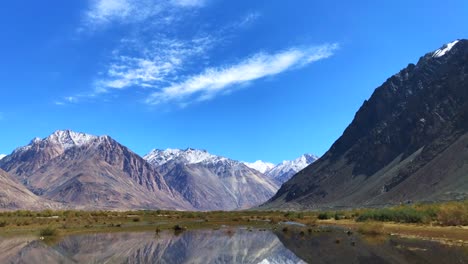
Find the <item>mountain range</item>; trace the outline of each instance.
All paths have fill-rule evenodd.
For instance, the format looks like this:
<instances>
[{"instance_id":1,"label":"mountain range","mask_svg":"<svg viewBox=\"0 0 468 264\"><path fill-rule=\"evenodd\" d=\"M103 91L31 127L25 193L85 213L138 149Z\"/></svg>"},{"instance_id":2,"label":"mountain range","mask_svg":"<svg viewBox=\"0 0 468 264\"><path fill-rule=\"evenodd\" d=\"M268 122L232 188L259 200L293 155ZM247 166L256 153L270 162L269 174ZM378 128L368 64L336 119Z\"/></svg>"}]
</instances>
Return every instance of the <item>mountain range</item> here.
<instances>
[{"instance_id":1,"label":"mountain range","mask_svg":"<svg viewBox=\"0 0 468 264\"><path fill-rule=\"evenodd\" d=\"M262 173L248 167L243 163L226 158L213 155L203 150L189 149L183 150L176 149L160 150L154 150L144 157L149 163L153 165L164 178L170 186L179 192L192 206L198 210L225 210L246 209L261 204L273 196L278 189L277 185Z\"/></svg>"},{"instance_id":2,"label":"mountain range","mask_svg":"<svg viewBox=\"0 0 468 264\"><path fill-rule=\"evenodd\" d=\"M310 154L305 154L294 160L290 161L284 161L276 165L268 162L264 162L260 160L253 163L244 162L245 165L267 175L273 182L280 186L294 175L318 159L318 157L314 155Z\"/></svg>"},{"instance_id":3,"label":"mountain range","mask_svg":"<svg viewBox=\"0 0 468 264\"><path fill-rule=\"evenodd\" d=\"M438 201L468 199L468 40L457 40L421 57L417 64L411 64L387 80L375 90L370 99L366 100L342 135L321 158L297 174L282 186L276 195L262 207L269 208L303 209L381 206L419 201Z\"/></svg>"},{"instance_id":4,"label":"mountain range","mask_svg":"<svg viewBox=\"0 0 468 264\"><path fill-rule=\"evenodd\" d=\"M28 145L18 148L11 154L0 160L0 166L3 170L1 176L7 188L0 203L0 208L11 209L36 209L38 204L65 208L114 210L139 209L202 210L233 210L250 208L263 203L273 196L279 188L279 184L272 178L247 166L241 162L211 154L204 150L188 149L184 150L172 149L152 151L143 158L108 136L97 136L66 130L60 130L43 139L34 138ZM25 197L15 202L14 197Z\"/></svg>"},{"instance_id":5,"label":"mountain range","mask_svg":"<svg viewBox=\"0 0 468 264\"><path fill-rule=\"evenodd\" d=\"M204 150L188 149L154 150L142 157L108 136L97 136L60 129L44 139L35 138L27 145L0 159L0 182L5 186L0 193L0 209L33 209L58 208L123 210L134 209L209 210L234 210L250 208L265 203L260 208L271 209L319 209L363 207L377 207L404 203L460 200L468 198L468 40L457 40L423 56L416 64L411 64L385 81L360 108L349 126L321 158L306 154L293 161L286 161L277 165L261 161L252 163L242 162L211 154Z\"/></svg>"}]
</instances>

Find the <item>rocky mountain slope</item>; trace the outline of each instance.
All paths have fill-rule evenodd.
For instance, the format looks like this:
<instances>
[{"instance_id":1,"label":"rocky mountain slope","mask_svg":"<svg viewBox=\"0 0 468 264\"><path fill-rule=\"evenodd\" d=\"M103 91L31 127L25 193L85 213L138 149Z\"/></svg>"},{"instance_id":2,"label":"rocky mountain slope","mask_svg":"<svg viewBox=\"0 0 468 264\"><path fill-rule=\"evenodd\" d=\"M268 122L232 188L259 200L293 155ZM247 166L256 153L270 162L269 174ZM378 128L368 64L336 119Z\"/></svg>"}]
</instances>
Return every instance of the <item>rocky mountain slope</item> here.
<instances>
[{"instance_id":1,"label":"rocky mountain slope","mask_svg":"<svg viewBox=\"0 0 468 264\"><path fill-rule=\"evenodd\" d=\"M37 196L31 192L24 186L7 173L0 169L0 210L9 210L28 209L35 210L51 208L59 208L59 204L43 199Z\"/></svg>"},{"instance_id":2,"label":"rocky mountain slope","mask_svg":"<svg viewBox=\"0 0 468 264\"><path fill-rule=\"evenodd\" d=\"M288 161L284 161L276 165L266 162L259 160L253 163L244 162L245 165L262 173L269 177L269 178L279 186L280 186L298 172L306 167L318 159L318 157L314 155L309 154L305 154L294 160Z\"/></svg>"},{"instance_id":3,"label":"rocky mountain slope","mask_svg":"<svg viewBox=\"0 0 468 264\"><path fill-rule=\"evenodd\" d=\"M36 194L45 198L62 203L74 208L99 209L154 209L158 208L171 209L194 209L178 192L170 188L162 176L146 161L108 136L100 137L68 131L57 131L48 137L43 139L35 138L29 145L17 149L10 155L0 161L0 167L8 172Z\"/></svg>"},{"instance_id":4,"label":"rocky mountain slope","mask_svg":"<svg viewBox=\"0 0 468 264\"><path fill-rule=\"evenodd\" d=\"M438 50L422 56L416 65L412 64L390 78L381 86L377 88L369 100L365 101L352 122L324 156L289 180L264 207L271 208L299 208L376 206L390 204L396 204L407 201L433 201L468 198L468 40L460 40L447 44Z\"/></svg>"},{"instance_id":5,"label":"rocky mountain slope","mask_svg":"<svg viewBox=\"0 0 468 264\"><path fill-rule=\"evenodd\" d=\"M0 160L4 158L5 157L7 156L4 154L0 154Z\"/></svg>"},{"instance_id":6,"label":"rocky mountain slope","mask_svg":"<svg viewBox=\"0 0 468 264\"><path fill-rule=\"evenodd\" d=\"M166 150L154 150L143 158L150 162L164 178L170 186L182 194L187 201L198 210L228 210L243 209L258 205L272 197L277 190L278 186L261 173L244 165L243 163L223 157L213 155L203 150L188 149L184 150L172 149Z\"/></svg>"},{"instance_id":7,"label":"rocky mountain slope","mask_svg":"<svg viewBox=\"0 0 468 264\"><path fill-rule=\"evenodd\" d=\"M290 161L284 161L265 173L266 175L279 185L281 185L288 180L297 173L303 169L317 160L318 158L317 156L309 154L305 154L300 157L294 160Z\"/></svg>"}]
</instances>

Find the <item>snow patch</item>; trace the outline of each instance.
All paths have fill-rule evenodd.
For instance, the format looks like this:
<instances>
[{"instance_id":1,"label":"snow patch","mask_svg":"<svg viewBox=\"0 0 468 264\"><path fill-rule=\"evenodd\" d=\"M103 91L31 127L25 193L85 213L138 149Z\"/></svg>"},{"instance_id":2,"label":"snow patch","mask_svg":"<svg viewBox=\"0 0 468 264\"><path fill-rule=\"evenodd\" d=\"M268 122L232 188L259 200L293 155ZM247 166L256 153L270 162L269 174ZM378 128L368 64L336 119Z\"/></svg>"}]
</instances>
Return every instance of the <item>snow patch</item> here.
<instances>
[{"instance_id":1,"label":"snow patch","mask_svg":"<svg viewBox=\"0 0 468 264\"><path fill-rule=\"evenodd\" d=\"M0 154L0 160L1 160L7 156L8 155L3 154Z\"/></svg>"},{"instance_id":2,"label":"snow patch","mask_svg":"<svg viewBox=\"0 0 468 264\"><path fill-rule=\"evenodd\" d=\"M272 163L266 162L259 160L256 161L252 163L247 162L243 162L244 164L250 168L254 169L262 173L265 173L270 170L274 168L276 166Z\"/></svg>"},{"instance_id":3,"label":"snow patch","mask_svg":"<svg viewBox=\"0 0 468 264\"><path fill-rule=\"evenodd\" d=\"M460 40L456 40L452 42L445 45L440 49L436 50L431 57L438 58L443 56L453 48L459 41Z\"/></svg>"},{"instance_id":4,"label":"snow patch","mask_svg":"<svg viewBox=\"0 0 468 264\"><path fill-rule=\"evenodd\" d=\"M151 163L152 165L159 166L164 164L170 161L175 160L183 162L186 164L209 163L224 162L230 160L223 157L213 155L209 153L205 150L200 150L189 148L184 150L178 149L172 149L160 150L156 149L152 151L148 154L144 156L144 159Z\"/></svg>"},{"instance_id":5,"label":"snow patch","mask_svg":"<svg viewBox=\"0 0 468 264\"><path fill-rule=\"evenodd\" d=\"M77 146L81 146L89 143L99 138L99 137L96 136L83 133L80 133L68 130L60 130L55 132L51 135L44 140L46 140L53 143L60 144L66 149Z\"/></svg>"},{"instance_id":6,"label":"snow patch","mask_svg":"<svg viewBox=\"0 0 468 264\"><path fill-rule=\"evenodd\" d=\"M318 158L317 156L309 154L305 154L300 157L294 160L290 161L284 161L276 166L272 169L266 172L266 175L275 181L281 184L285 182L298 172L317 160Z\"/></svg>"}]
</instances>

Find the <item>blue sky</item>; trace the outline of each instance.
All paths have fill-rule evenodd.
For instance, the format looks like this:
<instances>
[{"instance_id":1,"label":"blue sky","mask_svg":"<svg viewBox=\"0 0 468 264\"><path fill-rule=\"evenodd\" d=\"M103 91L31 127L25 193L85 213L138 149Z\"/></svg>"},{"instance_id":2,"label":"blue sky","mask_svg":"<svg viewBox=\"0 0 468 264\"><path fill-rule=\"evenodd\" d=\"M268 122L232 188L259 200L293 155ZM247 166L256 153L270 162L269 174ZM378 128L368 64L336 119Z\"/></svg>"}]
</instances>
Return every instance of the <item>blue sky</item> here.
<instances>
[{"instance_id":1,"label":"blue sky","mask_svg":"<svg viewBox=\"0 0 468 264\"><path fill-rule=\"evenodd\" d=\"M468 2L454 0L443 4L439 1L322 1L300 0L293 1L211 0L86 0L74 1L52 0L46 1L19 0L4 2L0 11L0 59L1 94L0 101L0 153L9 153L34 137L44 137L56 130L67 129L99 135L108 134L142 156L154 148L201 148L216 154L247 161L263 160L277 163L307 153L322 155L341 134L365 99L369 97L374 89L409 63L415 63L420 56L458 38L467 38Z\"/></svg>"}]
</instances>

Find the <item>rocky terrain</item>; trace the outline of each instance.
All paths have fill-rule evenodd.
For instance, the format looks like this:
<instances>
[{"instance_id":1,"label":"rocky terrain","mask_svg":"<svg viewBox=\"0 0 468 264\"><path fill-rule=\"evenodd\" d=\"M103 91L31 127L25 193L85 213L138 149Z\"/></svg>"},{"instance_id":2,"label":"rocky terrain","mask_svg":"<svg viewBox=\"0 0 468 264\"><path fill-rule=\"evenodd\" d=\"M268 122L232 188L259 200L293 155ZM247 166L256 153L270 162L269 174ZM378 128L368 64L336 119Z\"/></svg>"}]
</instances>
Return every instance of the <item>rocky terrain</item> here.
<instances>
[{"instance_id":1,"label":"rocky terrain","mask_svg":"<svg viewBox=\"0 0 468 264\"><path fill-rule=\"evenodd\" d=\"M325 155L284 184L278 192L264 207L269 208L330 208L374 206L420 201L438 201L468 198L468 192L468 40L457 40L421 57L417 64L411 64L384 82L360 108L353 121Z\"/></svg>"},{"instance_id":2,"label":"rocky terrain","mask_svg":"<svg viewBox=\"0 0 468 264\"><path fill-rule=\"evenodd\" d=\"M37 209L37 210L44 209L51 209L58 208L61 206L59 204L43 199L37 196L31 192L24 186L16 180L10 175L4 171L0 169L0 210L15 210L24 208Z\"/></svg>"},{"instance_id":3,"label":"rocky terrain","mask_svg":"<svg viewBox=\"0 0 468 264\"><path fill-rule=\"evenodd\" d=\"M264 174L271 180L280 186L294 175L318 159L318 157L314 155L310 154L305 154L294 160L288 161L288 160L278 164L277 165L259 160L252 163L244 162L245 165L260 172Z\"/></svg>"},{"instance_id":4,"label":"rocky terrain","mask_svg":"<svg viewBox=\"0 0 468 264\"><path fill-rule=\"evenodd\" d=\"M143 158L150 162L164 178L170 186L176 190L193 206L199 210L232 210L249 208L260 204L266 201L274 195L278 188L278 186L262 173L248 167L243 163L226 158L210 154L206 151L193 149L189 149L183 150L174 149L162 150L154 150Z\"/></svg>"},{"instance_id":5,"label":"rocky terrain","mask_svg":"<svg viewBox=\"0 0 468 264\"><path fill-rule=\"evenodd\" d=\"M57 131L45 139L34 139L29 145L17 149L10 155L0 161L0 167L8 172L35 194L50 200L63 203L69 207L89 209L155 209L159 208L188 210L193 209L178 192L169 187L163 177L146 161L108 136L98 137L66 130L68 131Z\"/></svg>"},{"instance_id":6,"label":"rocky terrain","mask_svg":"<svg viewBox=\"0 0 468 264\"><path fill-rule=\"evenodd\" d=\"M266 172L264 173L280 186L285 182L289 180L290 178L303 169L317 160L318 158L317 156L309 154L305 154L300 157L294 160L290 161L284 161Z\"/></svg>"}]
</instances>

